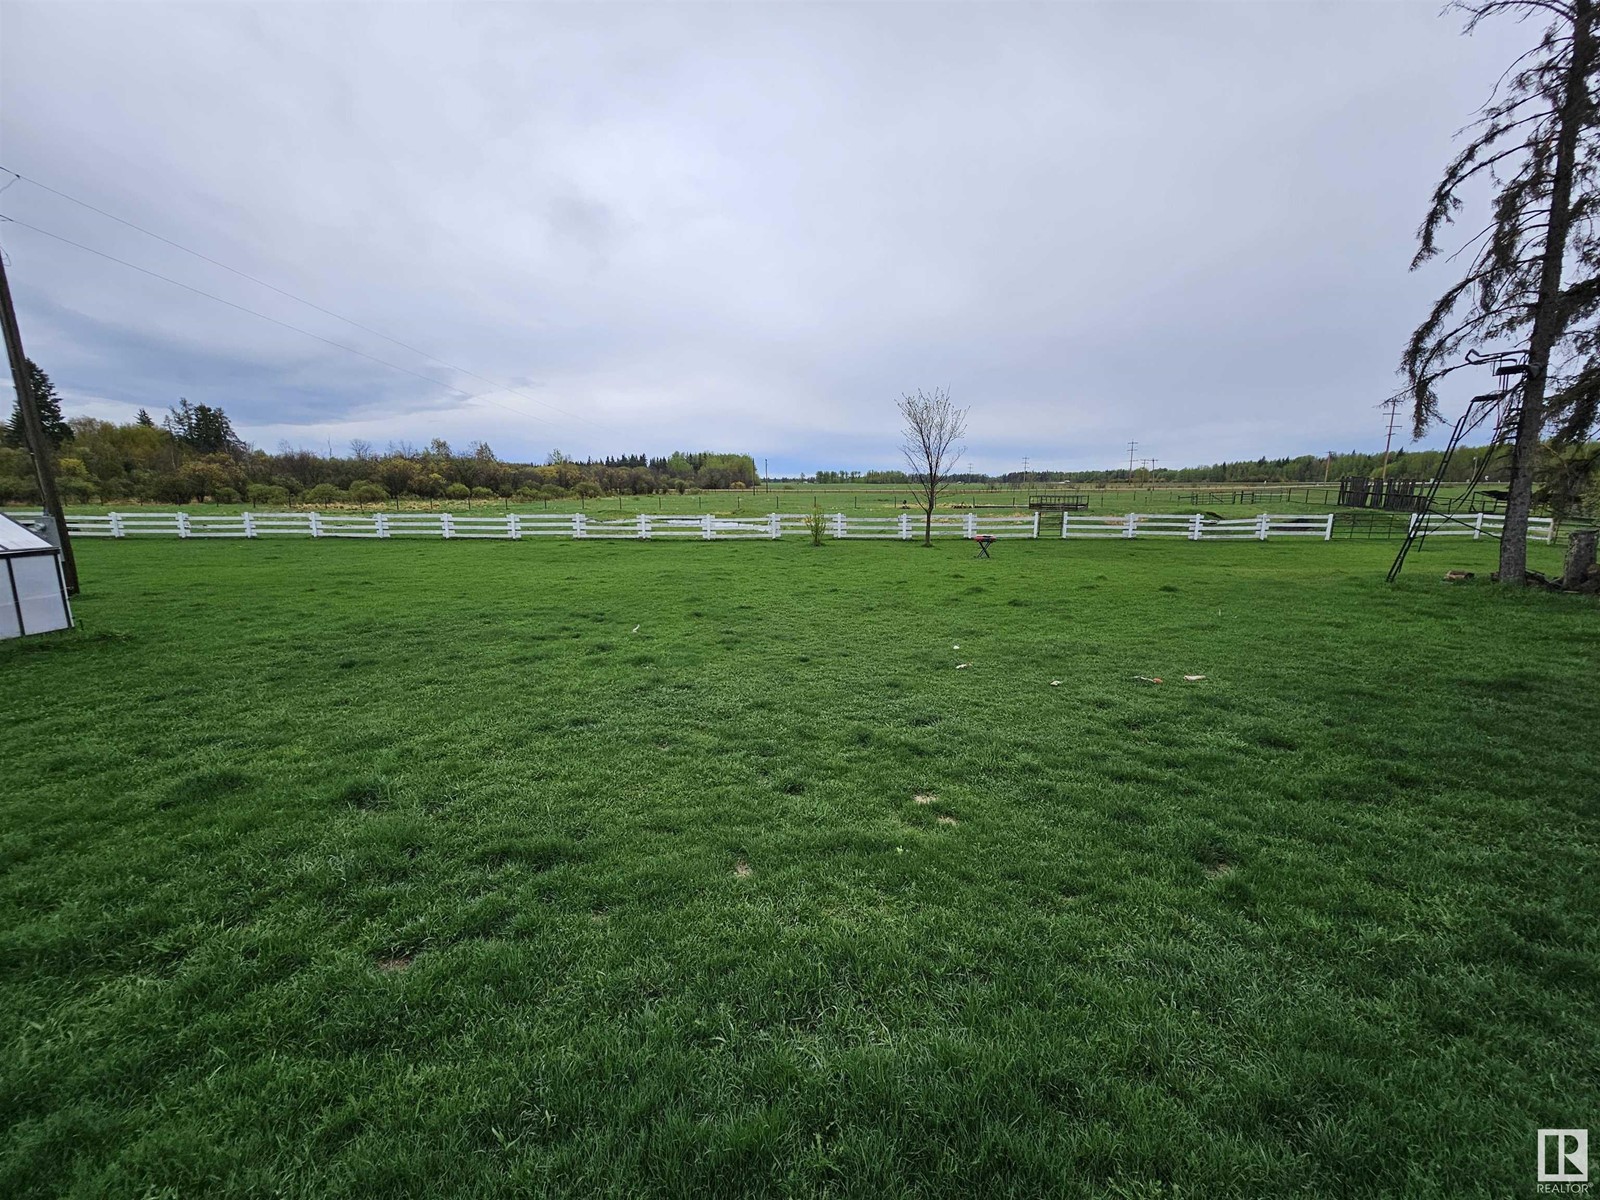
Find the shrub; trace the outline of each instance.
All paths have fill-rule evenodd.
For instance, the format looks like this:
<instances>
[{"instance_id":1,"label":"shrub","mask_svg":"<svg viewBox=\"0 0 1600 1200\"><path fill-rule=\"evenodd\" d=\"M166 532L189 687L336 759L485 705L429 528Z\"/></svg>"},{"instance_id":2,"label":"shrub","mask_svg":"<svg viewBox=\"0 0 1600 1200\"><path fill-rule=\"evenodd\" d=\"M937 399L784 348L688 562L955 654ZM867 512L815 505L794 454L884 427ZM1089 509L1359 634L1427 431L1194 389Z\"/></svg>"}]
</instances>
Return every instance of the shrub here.
<instances>
[{"instance_id":1,"label":"shrub","mask_svg":"<svg viewBox=\"0 0 1600 1200\"><path fill-rule=\"evenodd\" d=\"M471 490L465 485L459 482L448 485L444 490L444 497L453 500L465 500L471 498Z\"/></svg>"},{"instance_id":2,"label":"shrub","mask_svg":"<svg viewBox=\"0 0 1600 1200\"><path fill-rule=\"evenodd\" d=\"M347 493L330 483L321 483L301 493L300 501L305 504L316 505L341 502L347 499Z\"/></svg>"},{"instance_id":3,"label":"shrub","mask_svg":"<svg viewBox=\"0 0 1600 1200\"><path fill-rule=\"evenodd\" d=\"M491 500L497 498L497 493L491 488L478 486L472 488L470 494L473 499L486 499Z\"/></svg>"},{"instance_id":4,"label":"shrub","mask_svg":"<svg viewBox=\"0 0 1600 1200\"><path fill-rule=\"evenodd\" d=\"M591 480L582 480L574 490L579 497L592 498L598 497L602 494L602 490L598 484Z\"/></svg>"},{"instance_id":5,"label":"shrub","mask_svg":"<svg viewBox=\"0 0 1600 1200\"><path fill-rule=\"evenodd\" d=\"M383 486L369 481L358 481L351 486L349 493L350 499L358 504L375 503L382 503L389 499L389 493Z\"/></svg>"},{"instance_id":6,"label":"shrub","mask_svg":"<svg viewBox=\"0 0 1600 1200\"><path fill-rule=\"evenodd\" d=\"M246 490L246 498L249 504L256 506L276 506L286 504L290 495L284 487L270 484L250 484Z\"/></svg>"},{"instance_id":7,"label":"shrub","mask_svg":"<svg viewBox=\"0 0 1600 1200\"><path fill-rule=\"evenodd\" d=\"M806 518L805 527L811 538L812 546L821 546L827 529L827 519L818 506L814 504L813 510Z\"/></svg>"}]
</instances>

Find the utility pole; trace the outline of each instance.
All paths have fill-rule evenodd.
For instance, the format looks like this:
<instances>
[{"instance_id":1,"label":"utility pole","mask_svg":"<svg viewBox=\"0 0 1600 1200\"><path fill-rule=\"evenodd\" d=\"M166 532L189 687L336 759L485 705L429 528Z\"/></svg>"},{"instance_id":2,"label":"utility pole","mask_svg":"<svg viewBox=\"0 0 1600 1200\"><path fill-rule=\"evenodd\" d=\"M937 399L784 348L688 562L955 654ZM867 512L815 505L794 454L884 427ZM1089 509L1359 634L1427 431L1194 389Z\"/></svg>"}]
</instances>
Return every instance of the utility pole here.
<instances>
[{"instance_id":1,"label":"utility pole","mask_svg":"<svg viewBox=\"0 0 1600 1200\"><path fill-rule=\"evenodd\" d=\"M63 577L69 595L78 595L78 578L65 517L57 490L51 448L44 434L33 392L4 264L4 254L0 251L0 319L22 420L24 438L33 461L43 506L55 523L60 546Z\"/></svg>"},{"instance_id":2,"label":"utility pole","mask_svg":"<svg viewBox=\"0 0 1600 1200\"><path fill-rule=\"evenodd\" d=\"M1135 454L1137 447L1137 442L1131 439L1128 444L1129 454L1129 460L1128 477L1130 484L1134 481L1135 461Z\"/></svg>"},{"instance_id":3,"label":"utility pole","mask_svg":"<svg viewBox=\"0 0 1600 1200\"><path fill-rule=\"evenodd\" d=\"M1388 404L1389 414L1384 455L1380 471L1380 479L1386 479L1387 470L1393 438L1399 423L1400 416L1398 403Z\"/></svg>"}]
</instances>

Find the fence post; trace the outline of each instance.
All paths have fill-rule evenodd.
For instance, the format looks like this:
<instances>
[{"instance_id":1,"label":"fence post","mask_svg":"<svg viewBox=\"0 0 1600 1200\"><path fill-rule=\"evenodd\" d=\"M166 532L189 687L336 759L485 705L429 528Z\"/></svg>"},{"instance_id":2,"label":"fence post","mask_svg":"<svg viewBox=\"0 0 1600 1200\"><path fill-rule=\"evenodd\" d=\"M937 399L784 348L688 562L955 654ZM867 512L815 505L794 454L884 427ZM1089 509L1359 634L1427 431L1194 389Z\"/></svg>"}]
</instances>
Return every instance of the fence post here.
<instances>
[{"instance_id":1,"label":"fence post","mask_svg":"<svg viewBox=\"0 0 1600 1200\"><path fill-rule=\"evenodd\" d=\"M833 537L841 539L847 537L846 519L844 513L840 512L833 515Z\"/></svg>"},{"instance_id":2,"label":"fence post","mask_svg":"<svg viewBox=\"0 0 1600 1200\"><path fill-rule=\"evenodd\" d=\"M713 540L715 536L713 521L713 515L707 512L702 518L702 531L703 540Z\"/></svg>"},{"instance_id":3,"label":"fence post","mask_svg":"<svg viewBox=\"0 0 1600 1200\"><path fill-rule=\"evenodd\" d=\"M1127 515L1125 523L1124 537L1130 539L1134 538L1136 534L1138 519L1138 514L1130 512Z\"/></svg>"},{"instance_id":4,"label":"fence post","mask_svg":"<svg viewBox=\"0 0 1600 1200\"><path fill-rule=\"evenodd\" d=\"M1033 527L1031 536L1036 540L1039 536L1041 511L1035 510L1033 514Z\"/></svg>"},{"instance_id":5,"label":"fence post","mask_svg":"<svg viewBox=\"0 0 1600 1200\"><path fill-rule=\"evenodd\" d=\"M582 511L572 515L573 535L574 539L581 539L587 537L586 528L586 516Z\"/></svg>"},{"instance_id":6,"label":"fence post","mask_svg":"<svg viewBox=\"0 0 1600 1200\"><path fill-rule=\"evenodd\" d=\"M1064 540L1069 536L1068 532L1070 513L1064 509L1062 513L1061 532L1061 536Z\"/></svg>"},{"instance_id":7,"label":"fence post","mask_svg":"<svg viewBox=\"0 0 1600 1200\"><path fill-rule=\"evenodd\" d=\"M1480 512L1475 515L1475 519L1473 529L1473 540L1480 540L1482 536L1483 518L1484 513Z\"/></svg>"},{"instance_id":8,"label":"fence post","mask_svg":"<svg viewBox=\"0 0 1600 1200\"><path fill-rule=\"evenodd\" d=\"M1202 536L1202 514L1198 513L1192 515L1190 523L1190 531L1189 540L1201 540Z\"/></svg>"},{"instance_id":9,"label":"fence post","mask_svg":"<svg viewBox=\"0 0 1600 1200\"><path fill-rule=\"evenodd\" d=\"M380 510L374 513L374 521L377 538L386 539L390 536L388 524L388 517L386 513Z\"/></svg>"},{"instance_id":10,"label":"fence post","mask_svg":"<svg viewBox=\"0 0 1600 1200\"><path fill-rule=\"evenodd\" d=\"M445 539L450 539L453 535L453 520L450 512L444 512L440 514L441 535Z\"/></svg>"},{"instance_id":11,"label":"fence post","mask_svg":"<svg viewBox=\"0 0 1600 1200\"><path fill-rule=\"evenodd\" d=\"M191 534L188 515L182 512L174 514L176 527L179 538L188 538Z\"/></svg>"},{"instance_id":12,"label":"fence post","mask_svg":"<svg viewBox=\"0 0 1600 1200\"><path fill-rule=\"evenodd\" d=\"M122 514L115 512L110 513L111 521L112 537L120 538L125 536L123 525L123 518Z\"/></svg>"},{"instance_id":13,"label":"fence post","mask_svg":"<svg viewBox=\"0 0 1600 1200\"><path fill-rule=\"evenodd\" d=\"M964 536L969 539L975 537L977 532L976 523L976 517L975 513L969 511L964 518Z\"/></svg>"},{"instance_id":14,"label":"fence post","mask_svg":"<svg viewBox=\"0 0 1600 1200\"><path fill-rule=\"evenodd\" d=\"M637 519L638 531L638 538L641 540L649 540L651 537L651 524L647 515L641 511L638 515Z\"/></svg>"},{"instance_id":15,"label":"fence post","mask_svg":"<svg viewBox=\"0 0 1600 1200\"><path fill-rule=\"evenodd\" d=\"M1265 513L1259 514L1256 522L1257 526L1257 539L1263 541L1268 539L1270 532L1270 515Z\"/></svg>"},{"instance_id":16,"label":"fence post","mask_svg":"<svg viewBox=\"0 0 1600 1200\"><path fill-rule=\"evenodd\" d=\"M1329 513L1326 518L1324 537L1324 541L1330 541L1333 535L1335 516L1333 513Z\"/></svg>"},{"instance_id":17,"label":"fence post","mask_svg":"<svg viewBox=\"0 0 1600 1200\"><path fill-rule=\"evenodd\" d=\"M244 535L247 539L256 537L253 514L247 511L242 514Z\"/></svg>"},{"instance_id":18,"label":"fence post","mask_svg":"<svg viewBox=\"0 0 1600 1200\"><path fill-rule=\"evenodd\" d=\"M782 534L781 519L778 513L774 512L769 515L768 521L770 537L774 540L780 539Z\"/></svg>"},{"instance_id":19,"label":"fence post","mask_svg":"<svg viewBox=\"0 0 1600 1200\"><path fill-rule=\"evenodd\" d=\"M310 533L313 538L317 538L322 536L320 520L320 513L314 510L309 515L309 520L308 525Z\"/></svg>"}]
</instances>

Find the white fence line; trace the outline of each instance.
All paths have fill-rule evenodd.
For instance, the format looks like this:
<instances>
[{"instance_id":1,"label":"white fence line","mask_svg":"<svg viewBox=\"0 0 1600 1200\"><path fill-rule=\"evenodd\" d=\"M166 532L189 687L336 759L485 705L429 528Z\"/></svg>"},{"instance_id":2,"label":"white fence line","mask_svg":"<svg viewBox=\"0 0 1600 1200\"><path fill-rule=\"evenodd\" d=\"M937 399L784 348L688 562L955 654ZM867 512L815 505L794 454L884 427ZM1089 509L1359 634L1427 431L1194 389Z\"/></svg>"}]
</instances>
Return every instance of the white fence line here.
<instances>
[{"instance_id":1,"label":"white fence line","mask_svg":"<svg viewBox=\"0 0 1600 1200\"><path fill-rule=\"evenodd\" d=\"M774 539L808 533L811 514L770 514L743 516L641 514L611 517L550 513L484 515L448 513L250 512L232 514L179 512L123 512L68 516L68 529L74 537L259 538L277 536L386 539L401 537L516 540L541 536L619 540L693 539L697 540ZM1125 539L1144 536L1205 540L1265 540L1271 537L1332 538L1334 515L1262 514L1248 518L1218 519L1196 514L1085 515L1063 512L1060 537L1070 539ZM935 514L930 528L934 537L1039 538L1041 513L1025 515ZM925 517L906 512L891 516L855 516L823 513L826 534L835 539L917 540L923 536ZM1479 530L1465 526L1430 528L1430 533L1496 533L1503 518L1485 517ZM1553 537L1549 518L1532 519L1547 541Z\"/></svg>"},{"instance_id":2,"label":"white fence line","mask_svg":"<svg viewBox=\"0 0 1600 1200\"><path fill-rule=\"evenodd\" d=\"M1504 514L1478 513L1446 514L1411 514L1410 529L1426 537L1449 536L1468 536L1480 541L1484 536L1502 537L1505 520ZM1552 543L1555 535L1555 521L1549 517L1528 517L1528 537Z\"/></svg>"},{"instance_id":3,"label":"white fence line","mask_svg":"<svg viewBox=\"0 0 1600 1200\"><path fill-rule=\"evenodd\" d=\"M76 537L256 538L283 535L337 538L441 537L447 539L514 539L539 536L640 540L687 538L699 540L772 539L809 532L810 514L769 514L742 516L640 514L623 517L599 517L586 514L544 514L462 515L451 513L362 513L290 512L221 514L177 511L68 516L68 531ZM1039 515L983 517L968 515L935 515L931 533L937 537L1038 537ZM909 541L923 536L923 520L910 513L892 517L860 517L839 513L823 515L826 533L837 538L889 538Z\"/></svg>"},{"instance_id":4,"label":"white fence line","mask_svg":"<svg viewBox=\"0 0 1600 1200\"><path fill-rule=\"evenodd\" d=\"M1061 537L1075 539L1129 539L1141 536L1176 537L1191 540L1263 540L1276 536L1308 536L1330 541L1333 532L1334 514L1310 515L1261 514L1255 517L1231 519L1208 518L1202 514L1151 514L1131 513L1120 516L1092 516L1062 512Z\"/></svg>"}]
</instances>

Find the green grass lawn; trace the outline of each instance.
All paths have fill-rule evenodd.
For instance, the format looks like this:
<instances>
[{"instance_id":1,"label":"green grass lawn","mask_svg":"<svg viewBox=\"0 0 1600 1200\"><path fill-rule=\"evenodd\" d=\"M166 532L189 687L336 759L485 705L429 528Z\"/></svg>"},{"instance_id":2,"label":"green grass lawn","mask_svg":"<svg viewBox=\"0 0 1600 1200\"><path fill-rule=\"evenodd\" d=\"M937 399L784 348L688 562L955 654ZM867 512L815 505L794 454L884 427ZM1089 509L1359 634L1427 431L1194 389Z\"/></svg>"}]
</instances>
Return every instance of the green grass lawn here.
<instances>
[{"instance_id":1,"label":"green grass lawn","mask_svg":"<svg viewBox=\"0 0 1600 1200\"><path fill-rule=\"evenodd\" d=\"M80 630L0 645L0 1194L9 1197L642 1195L1531 1196L1538 1127L1600 1127L1600 752L1600 611L1593 600L1488 586L1495 544L1436 540L1388 588L1386 543L1001 542L988 562L963 544L807 543L81 542ZM1456 565L1480 572L1469 585L1439 582Z\"/></svg>"}]
</instances>

